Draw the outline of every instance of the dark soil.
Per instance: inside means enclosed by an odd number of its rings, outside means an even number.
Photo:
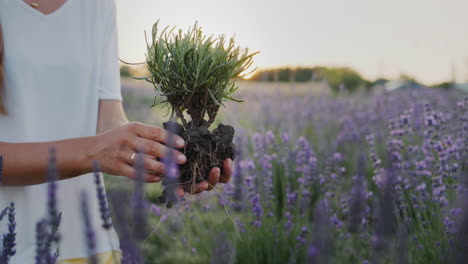
[[[228,158],[234,160],[235,152],[235,146],[233,140],[235,130],[232,126],[220,124],[216,129],[210,132],[207,126],[194,127],[187,130],[180,124],[169,121],[162,124],[164,128],[180,136],[186,141],[186,145],[184,149],[179,150],[187,156],[187,162],[179,167],[180,176],[178,184],[184,184],[186,191],[189,192],[195,185],[207,179],[212,168],[216,167],[220,168],[222,174],[224,160]],[[160,198],[160,202],[167,203],[167,190]]]

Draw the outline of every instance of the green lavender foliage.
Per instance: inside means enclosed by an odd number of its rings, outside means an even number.
[[[247,71],[253,63],[252,57],[258,53],[249,53],[248,48],[237,47],[232,36],[228,41],[224,34],[217,37],[204,35],[202,30],[197,23],[185,33],[180,29],[175,34],[175,27],[167,27],[159,34],[158,26],[159,20],[153,25],[151,34],[152,38],[151,42],[147,42],[147,48],[146,61],[151,75],[138,79],[144,79],[153,84],[158,95],[152,106],[161,103],[166,106],[170,105],[174,109],[183,113],[187,108],[195,94],[206,96],[206,102],[203,110],[213,107],[218,107],[227,101],[241,101],[231,96],[238,88],[235,81],[246,75]]]

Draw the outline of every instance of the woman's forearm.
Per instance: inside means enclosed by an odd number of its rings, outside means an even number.
[[[56,155],[57,167],[59,171],[59,180],[72,178],[92,171],[92,151],[98,144],[98,138],[95,136],[67,139],[58,141],[31,143],[10,143],[0,142],[0,153],[3,157],[3,170],[1,176],[1,185],[17,186],[28,185],[33,185],[47,182],[47,178],[49,155],[49,151],[50,147],[55,146],[56,150]],[[110,100],[100,100],[97,133],[98,135],[128,123],[120,101]]]
[[[87,152],[95,143],[96,137],[83,137],[56,141],[32,143],[8,143],[0,142],[0,153],[3,157],[3,171],[1,177],[2,185],[16,186],[27,185],[32,185],[47,182],[47,177],[49,154],[50,147],[55,146],[56,150],[56,163],[59,174],[59,180],[72,178],[92,171],[92,162]]]

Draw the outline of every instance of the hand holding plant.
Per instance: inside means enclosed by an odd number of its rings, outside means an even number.
[[[168,153],[168,147],[165,143],[170,133],[165,129],[136,122],[131,122],[124,125],[101,134],[97,135],[87,156],[89,166],[88,171],[92,171],[92,161],[98,161],[101,167],[101,171],[107,173],[114,175],[121,175],[129,178],[134,179],[136,174],[131,158],[133,153],[141,151],[145,154],[143,165],[145,170],[144,177],[145,182],[157,182],[161,181],[161,177],[165,172],[165,164],[155,159],[163,157]],[[186,163],[186,157],[177,150],[173,150],[174,159],[180,164]],[[182,138],[175,136],[175,146],[181,148],[185,145]]]
[[[256,53],[249,54],[248,48],[235,47],[233,36],[227,45],[225,35],[221,35],[216,38],[204,36],[201,29],[196,24],[184,34],[181,29],[176,35],[173,28],[169,31],[167,27],[158,35],[158,21],[152,26],[152,41],[147,44],[146,62],[151,75],[141,78],[153,84],[157,93],[152,107],[160,103],[169,110],[171,114],[169,122],[164,123],[165,128],[173,127],[174,133],[182,137],[188,144],[181,150],[188,158],[187,163],[180,166],[179,188],[187,192],[195,193],[206,188],[212,187],[217,181],[219,173],[217,168],[222,168],[221,173],[225,176],[220,178],[223,183],[229,180],[232,168],[231,163],[234,158],[235,148],[233,143],[234,127],[221,124],[214,130],[208,130],[215,120],[219,108],[227,101],[242,102],[231,95],[238,89],[236,83],[253,63],[252,58]],[[167,202],[167,196],[163,195],[161,202]],[[178,119],[182,123],[175,123]],[[211,182],[209,187],[206,182]]]

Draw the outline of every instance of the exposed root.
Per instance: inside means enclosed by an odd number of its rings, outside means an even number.
[[[228,217],[232,223],[236,232],[237,235],[240,240],[242,241],[242,237],[232,216],[231,215],[226,202],[221,194],[218,189],[214,186],[210,184],[210,188],[211,186],[213,190],[215,190],[219,197],[222,201],[223,202],[223,206]]]
[[[218,167],[222,173],[224,160],[228,158],[234,160],[235,147],[233,143],[234,127],[220,124],[217,128],[211,131],[206,126],[194,127],[192,122],[188,123],[189,129],[185,128],[185,124],[180,124],[170,121],[163,124],[164,128],[175,127],[176,134],[182,137],[186,142],[185,147],[181,150],[187,158],[187,162],[179,167],[180,178],[172,184],[183,187],[184,192],[193,193],[197,191],[198,185],[204,181],[207,181],[214,167]],[[163,196],[160,197],[160,202],[165,203],[168,197],[163,191]],[[178,110],[174,109],[176,115],[179,117]]]
[[[120,61],[125,64],[132,65],[139,65],[146,64],[146,62],[137,63],[133,63],[127,62],[119,58],[119,62]]]
[[[163,213],[162,211],[161,216],[158,222],[155,226],[150,233],[142,242],[143,243],[153,235],[157,230],[162,222],[162,220],[165,215],[166,210],[167,206],[167,203],[166,203],[163,208]]]

